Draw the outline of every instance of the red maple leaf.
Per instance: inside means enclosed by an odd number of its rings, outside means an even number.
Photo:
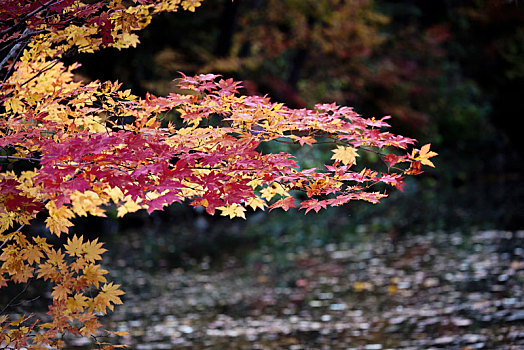
[[[296,207],[295,202],[294,204],[295,200],[293,197],[288,197],[281,199],[276,202],[269,207],[270,211],[277,208],[281,208],[285,211],[288,211],[290,207]]]
[[[320,211],[322,208],[326,208],[328,204],[328,200],[323,200],[319,201],[318,199],[313,199],[302,202],[300,209],[306,209],[306,215],[309,211],[314,210],[316,212]]]
[[[105,46],[114,42],[114,40],[111,32],[113,28],[113,25],[110,18],[108,14],[104,12],[100,16],[97,21],[99,26],[99,32],[102,38],[102,45]]]

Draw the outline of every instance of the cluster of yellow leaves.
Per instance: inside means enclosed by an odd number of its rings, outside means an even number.
[[[265,199],[266,201],[270,201],[274,196],[279,195],[286,197],[290,196],[287,190],[281,184],[277,183],[274,183],[268,186],[267,186],[260,191],[261,195],[261,198]]]
[[[28,224],[36,216],[37,212],[28,208],[20,206],[13,208],[6,205],[9,201],[13,199],[13,194],[7,194],[0,192],[0,233],[7,231],[8,229],[16,224],[21,225]],[[24,171],[18,175],[11,171],[0,173],[0,181],[4,184],[16,182],[16,189],[20,191],[18,195],[26,198],[29,200],[33,199],[40,200],[42,199],[38,187],[34,186],[33,179],[37,172],[32,171]]]
[[[242,206],[238,204],[233,204],[216,208],[221,210],[221,215],[224,216],[229,216],[230,218],[239,217],[246,219],[245,214],[246,209]]]
[[[8,344],[17,349],[22,347],[29,339],[34,328],[34,325],[28,324],[29,319],[30,320],[31,316],[25,315],[21,317],[14,321],[8,322],[8,316],[3,314],[0,318],[0,345]]]
[[[58,209],[54,201],[49,201],[45,206],[48,211],[48,216],[45,221],[46,222],[46,226],[50,231],[58,236],[62,233],[67,233],[69,227],[73,226],[72,222],[70,221],[75,215],[71,209],[66,206],[60,206]]]
[[[120,189],[110,187],[99,193],[92,191],[87,191],[82,193],[77,191],[71,194],[71,205],[63,205],[57,208],[54,201],[48,201],[45,206],[48,211],[48,216],[45,221],[48,229],[59,237],[61,233],[67,233],[69,229],[73,225],[70,220],[76,216],[86,216],[89,214],[103,217],[107,216],[101,206],[108,204],[111,199],[117,206],[117,216],[121,217],[128,213],[134,212],[140,209],[147,208],[147,205],[139,204],[143,201],[139,199],[135,201],[128,195],[124,197]]]
[[[127,1],[119,0],[112,0],[106,4],[106,11],[113,26],[110,33],[114,41],[104,45],[120,49],[135,47],[139,42],[138,36],[132,32],[144,29],[151,21],[153,14],[164,12],[174,12],[182,8],[186,10],[193,11],[200,6],[203,0],[160,0],[147,4],[137,4],[130,7]],[[92,53],[100,48],[102,40],[98,34],[99,30],[97,23],[80,25],[70,24],[61,30],[55,30],[41,35],[30,44],[32,49],[24,54],[24,59],[29,62],[28,57],[39,59],[47,57],[56,58],[74,48],[80,52]],[[73,11],[78,4],[73,4],[70,9],[64,11]]]
[[[5,235],[0,235],[0,239],[5,245],[0,256],[0,286],[4,286],[10,281],[16,283],[27,283],[30,278],[37,278],[50,281],[53,286],[51,295],[53,299],[49,314],[50,318],[49,322],[34,324],[35,330],[39,330],[40,336],[33,339],[34,345],[51,346],[57,333],[67,331],[88,336],[95,333],[97,329],[101,326],[96,320],[97,313],[105,313],[109,310],[113,310],[115,304],[122,304],[120,296],[124,294],[115,283],[108,283],[105,276],[108,272],[100,267],[101,254],[106,251],[96,239],[92,241],[85,241],[80,237],[75,236],[68,238],[63,250],[59,248],[55,249],[47,242],[45,238],[37,237],[30,239],[20,232],[15,232]],[[10,329],[7,333],[8,338],[15,340],[12,334],[14,327],[20,329],[19,324],[2,325]],[[23,319],[23,326],[27,328],[28,319]]]

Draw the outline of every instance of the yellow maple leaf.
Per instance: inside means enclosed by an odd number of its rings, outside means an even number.
[[[412,154],[412,158],[415,160],[420,161],[421,164],[426,165],[433,167],[434,167],[434,164],[428,159],[435,156],[439,154],[430,150],[430,148],[431,144],[427,144],[423,146],[422,146],[420,150],[419,151],[415,150],[413,150]]]
[[[84,247],[83,240],[82,236],[78,237],[75,234],[72,239],[68,238],[67,240],[67,244],[63,245],[66,250],[66,251],[69,256],[81,256],[84,251]]]
[[[55,251],[52,247],[47,253],[49,263],[55,266],[59,266],[59,267],[64,265],[64,259],[65,255],[62,253],[60,249],[56,250]]]
[[[123,304],[119,296],[125,294],[124,292],[119,289],[120,285],[118,284],[114,284],[112,282],[104,285],[101,290],[99,294],[95,297],[94,301],[94,305],[95,310],[100,312],[105,313],[107,308],[113,311],[114,307],[113,303],[114,304]]]
[[[53,292],[50,294],[52,295],[54,299],[60,300],[64,300],[66,299],[68,294],[71,292],[70,288],[67,287],[61,284],[58,284],[60,285],[56,285],[53,289]]]
[[[5,213],[0,212],[0,232],[4,232],[8,230],[12,225],[13,227],[13,223],[17,222],[18,220],[17,214],[14,212],[3,212]]]
[[[113,202],[116,204],[122,199],[123,199],[124,195],[122,191],[119,187],[109,187],[104,190],[105,193],[109,195]]]
[[[261,197],[265,199],[267,201],[271,200],[275,195],[281,195],[284,197],[289,197],[289,193],[287,191],[281,184],[277,183],[274,183],[270,185],[272,186],[268,186],[260,191],[261,195]]]
[[[78,257],[77,257],[74,262],[72,262],[69,266],[69,270],[72,271],[77,272],[85,268],[86,264],[87,263],[85,258],[82,256]]]
[[[91,262],[93,262],[97,260],[101,260],[101,254],[102,254],[108,250],[104,248],[102,248],[103,243],[99,243],[97,238],[96,240],[90,241],[89,241],[84,244],[83,251],[85,253],[85,257],[86,261]]]
[[[40,259],[45,257],[44,256],[41,249],[38,245],[28,245],[26,248],[22,249],[21,254],[22,252],[23,259],[27,260],[28,264],[33,264],[35,261],[38,265],[40,263]]]
[[[63,205],[58,209],[53,201],[49,201],[45,206],[48,210],[50,216],[45,220],[46,226],[50,231],[58,236],[62,233],[67,232],[69,227],[74,225],[68,220],[74,217],[74,213],[70,209]]]
[[[132,200],[130,195],[129,195],[124,198],[124,204],[120,205],[117,210],[117,216],[120,217],[124,216],[125,214],[134,212],[142,208],[143,207],[138,204],[138,201],[136,202]]]
[[[99,265],[91,264],[84,268],[83,272],[86,279],[97,288],[98,288],[99,284],[99,282],[104,283],[108,282],[104,276],[109,271],[102,269],[101,270]]]
[[[189,11],[191,12],[195,12],[196,7],[202,6],[201,5],[202,0],[185,0],[181,2],[184,9]]]
[[[38,246],[45,251],[47,251],[50,247],[50,246],[47,242],[46,238],[44,237],[33,237],[33,240],[36,244]]]
[[[24,103],[19,99],[15,98],[11,98],[6,102],[5,107],[8,112],[11,111],[14,113],[20,113],[24,111],[25,107]]]
[[[96,193],[92,191],[88,191],[82,192],[76,191],[70,196],[72,204],[72,211],[80,216],[85,216],[89,213],[96,216],[105,216],[104,211],[99,207],[106,202]]]
[[[80,334],[85,337],[89,337],[91,335],[96,333],[97,329],[101,327],[102,325],[98,322],[96,318],[92,318],[94,319],[87,320],[82,328],[80,328]]]
[[[229,216],[231,219],[235,217],[240,217],[244,219],[246,219],[245,214],[246,209],[243,207],[237,204],[232,204],[225,206],[220,207],[216,208],[222,211],[221,215],[224,216]]]
[[[83,295],[84,294],[78,293],[72,297],[68,297],[67,300],[67,309],[71,312],[83,312],[84,308],[88,306],[87,300],[88,298]]]
[[[357,151],[354,147],[350,146],[342,146],[340,145],[335,149],[331,151],[334,153],[331,159],[342,162],[344,165],[348,165],[356,163],[356,157],[359,157]]]
[[[131,47],[136,47],[139,42],[140,44],[139,36],[133,33],[124,32],[117,37],[117,39],[113,45],[113,47],[117,48],[118,50],[123,49]]]
[[[29,278],[33,277],[35,269],[30,267],[30,266],[23,264],[19,265],[20,269],[11,277],[11,280],[15,283],[27,283],[29,279]]]
[[[254,189],[256,189],[259,185],[263,184],[263,181],[257,178],[253,179],[246,184],[250,186]]]
[[[50,279],[54,281],[58,280],[60,276],[60,272],[50,263],[39,264],[38,274],[37,276],[38,278],[42,278],[45,280]]]
[[[246,203],[246,205],[250,206],[253,210],[257,210],[257,208],[264,210],[266,203],[265,201],[258,197],[252,197],[254,198],[250,198]]]

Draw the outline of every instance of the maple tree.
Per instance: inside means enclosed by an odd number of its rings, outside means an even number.
[[[16,284],[25,284],[34,279],[48,281],[52,288],[48,319],[36,319],[31,314],[12,321],[5,315],[0,316],[0,343],[7,348],[60,348],[64,346],[62,336],[65,332],[84,337],[96,334],[101,326],[97,318],[122,303],[120,286],[108,281],[100,263],[102,253],[106,251],[98,240],[88,241],[72,232],[72,219],[79,216],[105,216],[105,209],[114,205],[119,216],[142,209],[152,212],[173,203],[187,201],[193,206],[202,206],[210,215],[219,210],[222,216],[245,218],[247,210],[299,207],[307,212],[359,200],[376,203],[387,194],[376,189],[380,183],[402,189],[404,175],[421,174],[421,165],[434,166],[429,159],[435,155],[427,146],[407,152],[416,140],[387,132],[387,119],[363,118],[349,107],[320,103],[313,109],[292,109],[261,96],[246,96],[239,94],[241,83],[212,74],[202,74],[192,77],[182,74],[177,83],[180,91],[161,98],[148,93],[143,99],[122,88],[119,82],[75,81],[73,71],[79,64],[66,65],[63,58],[74,52],[94,52],[101,47],[126,48],[139,44],[136,32],[148,25],[155,13],[183,10],[194,11],[202,1],[192,0],[79,1],[69,0],[32,1],[28,0],[6,0],[0,6],[0,49],[6,54],[1,63],[0,108],[0,287]],[[296,143],[301,146],[328,143],[333,145],[332,158],[324,169],[301,169],[293,155],[284,152],[264,154],[259,145],[268,142]],[[45,216],[46,227],[52,235],[68,234],[64,246],[55,246],[43,235],[25,233],[24,228],[39,214]],[[376,152],[385,160],[383,170],[354,169],[360,151]]]

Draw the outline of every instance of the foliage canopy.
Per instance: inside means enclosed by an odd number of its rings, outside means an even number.
[[[218,209],[221,215],[244,218],[247,210],[299,207],[307,212],[358,200],[376,203],[387,194],[375,189],[380,183],[402,189],[404,175],[420,174],[421,165],[433,166],[430,160],[436,153],[429,151],[429,145],[407,152],[415,140],[385,131],[387,118],[362,118],[350,108],[331,104],[319,104],[313,109],[292,109],[259,96],[239,95],[241,83],[212,74],[203,74],[192,77],[183,74],[177,81],[179,90],[161,98],[148,93],[143,99],[122,88],[118,82],[84,82],[75,80],[73,71],[79,64],[65,65],[63,58],[75,52],[92,53],[103,47],[122,49],[138,45],[136,32],[149,24],[154,14],[181,10],[194,11],[202,2],[195,0],[76,1],[72,0],[5,0],[0,7],[0,46],[5,55],[1,62],[2,80],[0,87],[0,287],[28,283],[35,278],[47,281],[53,286],[47,320],[35,320],[30,314],[10,321],[7,315],[0,316],[0,341],[3,347],[40,349],[65,346],[60,336],[66,332],[85,337],[96,334],[101,326],[97,318],[122,303],[120,286],[108,281],[100,265],[101,255],[105,250],[98,240],[89,241],[70,232],[73,218],[87,215],[104,216],[106,207],[115,206],[119,216],[142,209],[152,212],[175,202],[189,201],[192,206],[202,206],[212,215]],[[259,145],[268,142],[295,143],[304,147],[319,143],[333,144],[333,156],[324,169],[301,169],[292,155],[287,153],[263,154]],[[384,169],[353,169],[361,151],[375,152],[384,159]],[[41,235],[25,233],[24,228],[39,214],[44,217],[48,231]],[[64,246],[53,246],[45,236],[69,234]]]

